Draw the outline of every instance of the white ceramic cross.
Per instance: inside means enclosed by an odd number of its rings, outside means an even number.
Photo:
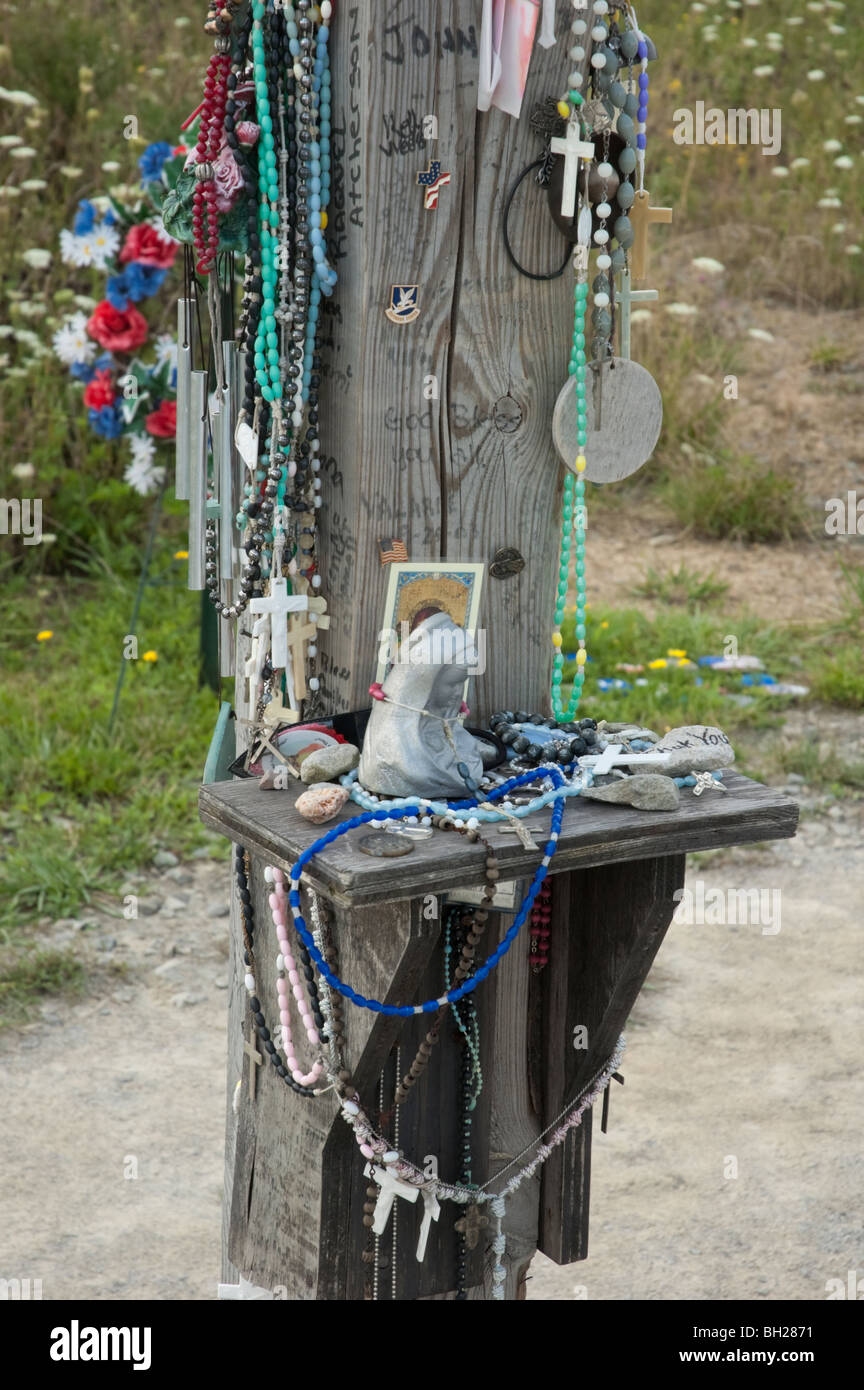
[[[615,301],[620,311],[619,354],[622,359],[631,360],[631,305],[658,300],[657,290],[631,290],[631,276],[625,270],[620,276],[620,288],[616,290]]]
[[[628,753],[619,745],[610,744],[598,755],[594,754],[581,756],[578,760],[580,768],[589,767],[595,777],[609,773],[614,767],[634,765],[645,767],[647,771],[652,767],[662,767],[667,762],[667,755],[663,753]]]
[[[287,590],[287,579],[280,577],[272,577],[270,583],[270,591],[267,597],[252,598],[249,605],[251,613],[268,614],[270,618],[271,640],[271,663],[274,670],[285,669],[289,663],[288,626],[288,613],[305,612],[309,607],[309,595],[289,594]]]
[[[416,1253],[416,1260],[422,1263],[425,1256],[427,1242],[432,1221],[438,1222],[440,1211],[440,1206],[435,1191],[425,1188],[421,1190],[424,1203],[424,1210]]]
[[[565,138],[553,137],[550,142],[550,147],[553,153],[563,155],[565,161],[562,188],[562,199],[561,210],[562,216],[571,218],[575,215],[577,186],[580,158],[592,160],[594,155],[594,144],[581,139],[578,122],[571,120],[568,124]]]
[[[248,681],[248,716],[253,719],[258,699],[258,694],[263,675],[263,668],[267,653],[268,644],[267,637],[270,625],[270,616],[265,613],[253,624],[250,654],[244,666],[244,676]]]
[[[380,1189],[374,1212],[372,1230],[373,1234],[380,1235],[384,1233],[396,1196],[400,1197],[412,1203],[416,1202],[420,1194],[419,1188],[399,1178],[388,1168],[367,1164],[364,1172],[367,1177],[371,1177]]]

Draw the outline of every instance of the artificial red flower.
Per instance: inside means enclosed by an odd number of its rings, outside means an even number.
[[[177,410],[176,401],[163,400],[159,405],[157,409],[146,417],[145,424],[146,429],[152,435],[159,438],[174,438],[176,433],[176,422]]]
[[[147,266],[165,268],[172,266],[180,245],[149,223],[141,223],[130,228],[119,257],[121,263],[136,261]]]
[[[94,376],[87,385],[84,392],[84,403],[89,408],[99,410],[103,407],[112,405],[116,398],[111,372],[108,368],[96,371]]]
[[[131,305],[125,310],[121,311],[113,307],[108,300],[103,300],[96,308],[87,324],[87,333],[104,348],[112,352],[128,353],[134,351],[146,341],[149,333],[148,322],[141,313]]]

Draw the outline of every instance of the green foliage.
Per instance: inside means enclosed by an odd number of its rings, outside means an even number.
[[[0,957],[0,1028],[25,1021],[34,997],[63,993],[71,995],[80,994],[84,984],[85,974],[82,964],[68,951],[30,949],[23,953],[4,952]]]
[[[98,894],[116,894],[125,873],[148,863],[159,846],[185,851],[213,842],[197,820],[196,793],[218,707],[212,693],[195,688],[201,598],[186,591],[181,563],[169,559],[171,541],[164,542],[153,573],[158,585],[147,591],[139,625],[139,659],[127,662],[115,735],[108,735],[108,722],[132,606],[134,584],[117,578],[73,586],[48,579],[35,593],[15,584],[4,600],[0,654],[6,671],[4,720],[0,734],[0,792],[5,849],[0,894],[0,925],[13,933],[29,915],[71,913]],[[40,628],[54,632],[50,640],[35,641]],[[156,652],[156,661],[144,660],[147,652]]]
[[[712,539],[734,539],[752,542],[772,542],[791,539],[808,534],[807,515],[795,476],[781,474],[749,455],[732,457],[728,454],[708,463],[699,458],[679,468],[663,487],[663,497],[678,520],[695,534]]]
[[[675,606],[683,605],[690,609],[717,602],[728,592],[728,584],[718,579],[713,570],[704,576],[691,571],[683,564],[673,571],[661,572],[651,567],[646,569],[643,579],[633,590],[635,595],[649,599],[656,599]]]

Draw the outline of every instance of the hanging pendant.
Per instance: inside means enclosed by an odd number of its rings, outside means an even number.
[[[219,504],[219,574],[221,580],[231,580],[234,576],[233,554],[234,494],[235,455],[233,434],[232,395],[236,390],[237,351],[235,341],[222,341],[225,387],[221,394],[219,429],[218,464],[214,456],[214,473]],[[214,450],[217,445],[214,433]]]
[[[205,533],[208,439],[208,374],[203,371],[192,371],[190,383],[190,449],[189,504],[188,583],[189,590],[202,590],[205,586]]]
[[[578,438],[579,397],[577,376],[570,377],[559,393],[553,413],[553,437],[560,456],[573,472],[577,457],[582,453],[588,461],[582,476],[593,483],[616,482],[634,473],[651,458],[660,433],[662,422],[662,398],[658,386],[648,371],[639,364],[616,357],[603,364],[591,364],[585,380],[586,441],[581,445]]]
[[[182,298],[178,300],[177,335],[177,373],[176,396],[177,409],[175,447],[175,495],[178,500],[189,500],[190,451],[191,435],[190,406],[190,379],[192,367],[191,340],[192,300]]]

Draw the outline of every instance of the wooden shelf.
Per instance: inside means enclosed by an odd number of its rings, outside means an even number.
[[[795,835],[799,808],[792,799],[734,772],[724,778],[725,793],[707,791],[697,798],[689,788],[682,789],[680,808],[673,812],[645,812],[572,797],[566,806],[558,850],[552,864],[552,873],[625,861],[652,858],[788,837]],[[375,859],[356,850],[356,840],[369,830],[365,826],[346,835],[318,856],[307,869],[308,881],[334,901],[350,907],[379,902],[393,902],[483,882],[483,849],[452,832],[439,833],[427,840],[415,841],[413,853],[394,859]],[[293,807],[300,790],[262,791],[254,779],[202,785],[199,795],[200,818],[211,828],[286,869],[336,822],[320,828],[303,819]],[[503,833],[498,825],[482,827],[500,861],[502,878],[516,879],[533,873],[540,857],[524,848],[513,833]],[[528,819],[538,845],[544,844],[552,812],[547,808]],[[349,820],[361,810],[350,801],[338,820]]]

